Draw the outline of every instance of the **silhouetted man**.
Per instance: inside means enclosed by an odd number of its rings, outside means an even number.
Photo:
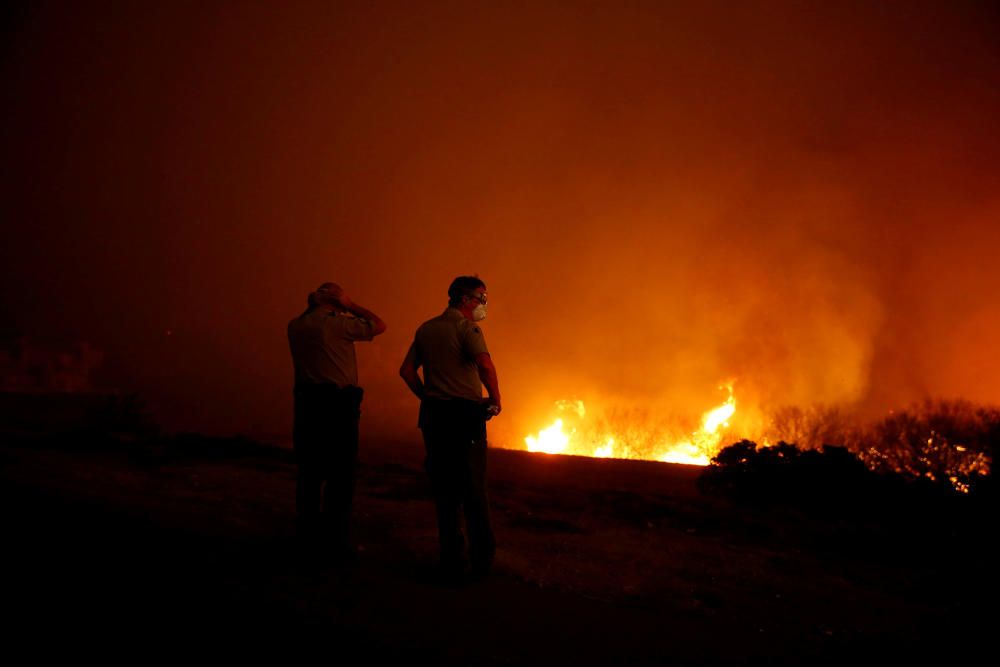
[[[333,283],[325,283],[308,296],[308,307],[303,314],[289,322],[287,330],[295,377],[293,442],[298,469],[296,493],[296,504],[299,533],[309,547],[327,547],[336,558],[350,559],[355,553],[348,534],[358,447],[358,429],[363,391],[358,385],[357,366],[354,345],[355,341],[369,341],[386,330],[386,324],[374,313],[352,302],[341,287]]]
[[[458,578],[464,571],[464,540],[459,517],[463,511],[469,540],[469,555],[473,577],[483,577],[489,572],[495,554],[495,543],[490,523],[486,484],[487,444],[485,421],[501,411],[501,402],[496,371],[479,324],[486,316],[487,301],[486,286],[478,277],[461,276],[455,279],[448,290],[449,304],[444,313],[420,325],[400,370],[400,375],[412,391],[421,401],[419,422],[426,448],[426,466],[435,499],[442,564],[447,577]],[[488,394],[487,400],[481,395],[484,384]],[[417,372],[423,368],[423,380]]]

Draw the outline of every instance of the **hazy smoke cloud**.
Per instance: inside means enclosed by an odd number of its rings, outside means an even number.
[[[515,441],[546,417],[556,399],[583,398],[691,418],[722,399],[718,383],[735,378],[738,399],[765,412],[777,405],[830,401],[873,411],[930,394],[1000,401],[1000,348],[995,344],[1000,163],[997,16],[986,4],[694,3],[686,7],[638,3],[540,4],[517,10],[503,3],[269,7],[43,8],[21,13],[4,64],[2,215],[12,229],[2,252],[7,329],[31,335],[89,339],[107,350],[116,382],[141,389],[171,426],[281,434],[289,427],[291,374],[283,328],[311,287],[332,279],[386,319],[391,330],[360,354],[369,430],[411,427],[417,409],[395,374],[415,327],[445,307],[447,284],[458,273],[480,272],[492,296],[487,336],[498,366],[508,410],[496,421],[497,437]]]

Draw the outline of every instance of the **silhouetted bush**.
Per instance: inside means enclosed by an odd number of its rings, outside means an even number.
[[[860,507],[870,502],[877,483],[877,475],[866,467],[863,462],[843,447],[826,446],[821,449],[804,450],[785,442],[763,448],[748,440],[743,440],[721,450],[699,477],[699,486],[704,492],[725,494],[744,500],[760,502],[782,502],[819,509],[839,509],[849,507]]]
[[[870,518],[874,516],[903,518],[908,522],[924,519],[954,521],[959,514],[964,526],[992,517],[992,479],[984,476],[972,476],[969,488],[957,486],[949,479],[910,475],[886,469],[874,470],[847,448],[826,445],[820,449],[802,449],[784,442],[764,448],[749,440],[743,440],[721,450],[699,477],[698,484],[703,493],[726,495],[741,502],[786,505],[830,515]]]
[[[971,567],[981,570],[992,567],[992,526],[996,515],[992,494],[992,478],[982,478],[965,492],[948,480],[872,469],[847,448],[827,446],[817,449],[802,449],[784,442],[764,448],[746,439],[722,449],[700,476],[697,484],[703,493],[725,496],[745,506],[772,509],[778,507],[823,519],[824,529],[813,530],[813,545],[830,555],[879,553],[888,558],[920,559],[937,567]]]

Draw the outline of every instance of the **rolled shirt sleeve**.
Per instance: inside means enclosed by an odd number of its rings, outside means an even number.
[[[489,354],[489,352],[482,329],[478,324],[470,323],[466,328],[462,341],[463,350],[469,358],[474,359],[481,354]]]
[[[347,339],[353,341],[371,341],[374,336],[373,332],[374,326],[370,321],[362,318],[349,317],[345,317],[344,330],[344,334]]]

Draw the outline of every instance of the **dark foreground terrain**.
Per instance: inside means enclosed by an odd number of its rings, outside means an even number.
[[[34,660],[56,655],[137,662],[165,655],[190,657],[318,650],[330,660],[352,656],[371,664],[429,661],[435,664],[840,664],[867,659],[918,664],[954,664],[991,645],[994,551],[980,535],[996,531],[992,524],[975,533],[872,513],[870,517],[819,515],[789,505],[750,506],[697,491],[699,469],[665,464],[540,456],[500,450],[491,451],[491,492],[499,546],[496,573],[484,582],[449,588],[434,578],[435,530],[417,442],[364,442],[356,508],[356,537],[362,552],[354,568],[303,562],[292,533],[294,471],[288,452],[243,441],[177,437],[148,441],[7,433],[0,442],[0,510],[3,529],[3,645],[8,657],[25,648]]]

